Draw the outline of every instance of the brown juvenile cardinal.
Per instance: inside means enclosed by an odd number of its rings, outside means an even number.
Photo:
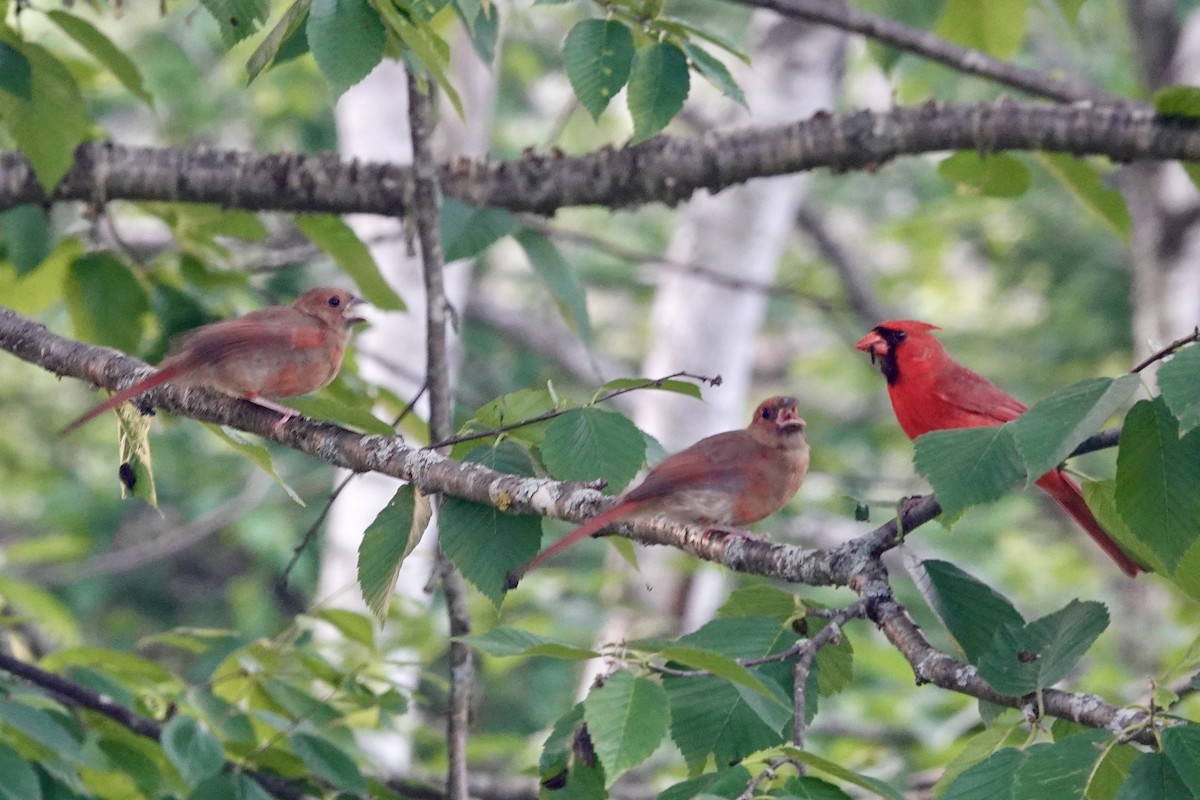
[[[911,440],[935,430],[1001,425],[1020,416],[1028,408],[991,382],[953,360],[932,333],[937,327],[925,322],[903,320],[885,322],[877,326],[857,343],[857,349],[869,352],[873,362],[877,361],[887,382],[889,394],[898,423]],[[1053,469],[1035,481],[1086,531],[1126,575],[1133,577],[1145,569],[1123,551],[1098,522],[1084,501],[1078,484],[1060,469]]]
[[[363,301],[345,290],[324,287],[307,290],[290,307],[274,306],[261,309],[237,318],[205,325],[185,334],[150,377],[118,392],[61,430],[64,435],[106,411],[168,381],[177,386],[207,386],[233,396],[243,398],[285,415],[275,425],[276,429],[299,413],[270,399],[307,394],[327,385],[338,373],[353,324],[365,321],[355,310]]]
[[[805,437],[806,422],[798,416],[796,399],[790,397],[772,397],[760,403],[747,429],[721,433],[706,438],[658,463],[640,484],[626,492],[616,506],[581,525],[508,576],[509,588],[515,587],[524,574],[571,545],[598,532],[617,521],[660,514],[681,522],[717,527],[747,525],[763,519],[781,509],[798,490],[809,467],[809,446]]]

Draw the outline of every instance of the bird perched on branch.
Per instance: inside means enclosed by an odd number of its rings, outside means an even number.
[[[151,376],[113,395],[65,427],[60,434],[66,434],[108,410],[166,382],[179,386],[206,386],[282,413],[277,429],[299,413],[272,400],[310,393],[329,384],[339,371],[353,325],[366,321],[356,313],[363,300],[342,289],[322,287],[306,291],[289,307],[273,305],[236,318],[198,327],[183,336]]]
[[[857,343],[856,348],[869,353],[873,362],[878,364],[887,382],[889,395],[898,423],[911,440],[937,430],[977,427],[997,426],[1017,418],[1027,410],[1026,406],[991,382],[952,359],[932,333],[938,327],[924,322],[902,320],[885,322],[877,326]],[[1040,477],[1035,483],[1050,495],[1095,541],[1126,575],[1135,576],[1144,569],[1117,544],[1098,522],[1084,501],[1078,484],[1057,467]]]
[[[747,525],[763,519],[781,509],[798,490],[809,468],[809,453],[805,421],[798,415],[796,399],[776,396],[760,403],[747,429],[716,434],[664,459],[648,473],[642,482],[624,494],[617,505],[581,525],[508,576],[509,588],[514,588],[524,574],[575,543],[621,520],[662,515],[680,522],[717,527]]]

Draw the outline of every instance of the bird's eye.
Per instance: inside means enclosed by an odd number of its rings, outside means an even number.
[[[774,413],[772,409],[768,407],[764,407],[761,411],[761,418],[768,420],[772,418]]]
[[[330,307],[336,308],[341,305],[341,298],[335,295],[328,298],[327,303]]]
[[[900,330],[894,332],[894,339],[898,342],[904,340],[907,336],[907,332]]]

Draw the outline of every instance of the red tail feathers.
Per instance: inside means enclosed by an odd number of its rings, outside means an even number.
[[[1082,497],[1079,485],[1072,479],[1059,470],[1052,470],[1041,477],[1036,483],[1052,497],[1089,535],[1119,567],[1128,577],[1134,577],[1146,569],[1130,557],[1104,529],[1096,519]]]
[[[67,434],[103,413],[131,399],[176,377],[180,371],[179,367],[169,366],[158,371],[146,379],[118,392],[65,427],[59,432],[60,436]]]
[[[515,588],[525,574],[581,540],[596,533],[633,512],[640,503],[633,501],[621,502],[613,508],[594,517],[568,533],[552,545],[544,549],[522,567],[509,573],[507,577],[508,588]]]

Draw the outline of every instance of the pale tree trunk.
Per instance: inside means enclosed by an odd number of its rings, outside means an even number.
[[[361,373],[367,380],[395,391],[402,398],[413,399],[423,387],[425,365],[424,291],[417,245],[410,251],[402,220],[364,215],[348,220],[359,236],[367,242],[383,274],[410,308],[405,314],[374,314],[371,325],[357,337]],[[335,111],[341,154],[366,160],[411,164],[412,153],[407,112],[406,74],[401,64],[388,60],[340,98]],[[322,551],[317,600],[326,605],[366,612],[357,584],[357,550],[365,529],[401,485],[398,481],[375,473],[353,479],[333,506]],[[454,46],[451,79],[462,98],[467,121],[460,120],[449,103],[443,102],[434,144],[440,159],[463,155],[475,157],[486,154],[495,86],[491,72],[477,57],[469,42],[460,37]],[[422,606],[429,602],[424,588],[433,567],[433,536],[427,535],[419,550],[403,564],[397,584],[397,602]],[[405,770],[411,763],[411,743],[405,735],[376,735],[366,742],[380,768],[394,773]],[[447,265],[446,288],[448,302],[459,310],[465,305],[470,271],[466,263]],[[419,676],[417,668],[402,668],[391,676],[399,687],[415,688]],[[424,416],[427,405],[418,404],[416,412]]]
[[[721,387],[704,389],[705,403],[657,391],[637,394],[636,422],[673,452],[705,436],[746,425],[751,407],[763,398],[749,396],[757,342],[768,299],[762,292],[729,289],[684,273],[664,273],[653,304],[649,349],[641,373],[652,378],[681,370],[723,378]],[[785,176],[734,187],[714,196],[700,195],[690,203],[671,242],[669,254],[672,259],[694,262],[745,281],[772,284],[782,254],[795,228],[797,215],[808,181],[806,176]],[[735,124],[769,125],[808,117],[819,110],[834,110],[842,75],[843,35],[831,29],[760,12],[755,19],[757,40],[750,54],[754,73],[742,77],[753,119],[738,119]],[[719,569],[704,564],[686,581],[671,566],[677,555],[663,548],[646,548],[640,555],[644,579],[634,583],[650,587],[644,598],[660,611],[678,615],[678,628],[689,631],[707,620],[725,593],[725,577]]]

